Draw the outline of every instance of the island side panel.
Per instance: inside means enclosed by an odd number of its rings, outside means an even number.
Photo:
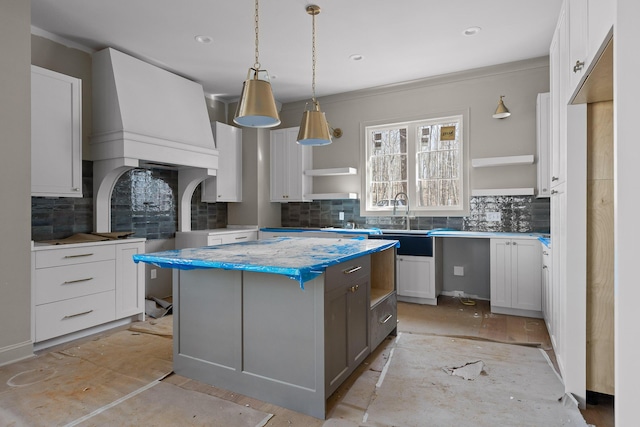
[[[204,369],[207,364],[215,365],[231,372],[239,372],[242,368],[241,362],[242,358],[242,272],[213,269],[200,269],[198,270],[174,270],[173,302],[174,306],[174,371],[178,374],[197,379],[192,372],[194,365]]]
[[[305,283],[302,290],[298,282],[277,274],[245,272],[243,283],[243,375],[251,379],[251,396],[323,419],[325,418],[326,397],[324,385],[325,368],[324,351],[324,286],[325,274]]]

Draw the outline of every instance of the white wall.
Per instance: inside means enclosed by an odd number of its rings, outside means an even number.
[[[549,78],[548,57],[518,62],[373,89],[319,98],[320,104],[331,126],[342,129],[344,135],[328,146],[314,147],[314,168],[357,167],[359,175],[355,176],[314,178],[314,193],[347,192],[361,193],[360,135],[362,123],[411,117],[418,118],[426,114],[464,110],[469,109],[469,129],[470,158],[536,154],[536,94],[549,91]],[[504,188],[507,181],[510,187],[535,187],[536,175],[536,165],[470,170],[471,188]],[[305,102],[284,104],[281,113],[282,127],[299,126]],[[505,104],[512,113],[510,118],[499,120],[491,117],[496,108],[500,95],[505,95]]]
[[[614,203],[615,241],[615,282],[614,286],[615,310],[615,414],[616,426],[638,425],[637,401],[640,372],[637,367],[640,356],[637,327],[638,313],[638,301],[640,301],[640,281],[636,264],[638,260],[640,236],[640,222],[637,217],[640,210],[640,181],[638,177],[638,167],[640,163],[640,142],[638,136],[638,101],[640,97],[640,83],[638,79],[638,71],[640,67],[640,57],[638,51],[637,19],[640,14],[640,3],[636,0],[617,0],[617,16],[614,28],[614,163],[615,185]]]
[[[0,5],[0,51],[3,57],[0,61],[0,121],[0,193],[4,202],[0,214],[0,296],[0,365],[31,355],[33,347],[30,338],[31,331],[30,240],[31,230],[30,163],[30,1],[2,1]]]

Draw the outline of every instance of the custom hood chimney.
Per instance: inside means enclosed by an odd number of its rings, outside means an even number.
[[[167,167],[177,169],[179,174],[179,230],[190,230],[190,198],[197,185],[208,176],[215,176],[218,165],[218,153],[215,146],[202,86],[194,82],[113,49],[107,48],[93,54],[93,133],[89,144],[94,171],[95,231],[102,232],[110,231],[111,194],[117,180],[127,170],[140,167]]]

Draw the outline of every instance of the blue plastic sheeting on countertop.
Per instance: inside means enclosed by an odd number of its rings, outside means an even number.
[[[298,281],[304,290],[304,283],[321,275],[328,266],[338,264],[368,254],[399,246],[399,242],[394,240],[345,239],[327,238],[279,237],[267,239],[237,243],[133,255],[133,261],[152,264],[162,268],[173,268],[183,270],[215,268],[220,269],[280,274]]]
[[[362,234],[375,235],[382,234],[381,230],[377,228],[356,229],[338,228],[332,228],[328,227],[324,228],[288,228],[270,227],[265,228],[261,228],[260,231],[271,232],[289,232],[293,233],[316,232],[336,232],[344,234]]]
[[[507,232],[481,232],[467,231],[434,230],[428,233],[428,235],[434,237],[466,237],[489,238],[493,237],[502,238],[521,238],[526,237],[537,238],[542,235],[539,233],[529,233]]]
[[[538,238],[539,242],[540,241],[548,248],[549,248],[551,244],[551,240],[550,237],[540,236]]]

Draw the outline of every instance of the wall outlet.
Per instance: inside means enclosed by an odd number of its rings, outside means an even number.
[[[157,277],[157,269],[151,269],[150,272],[150,278],[152,279],[156,279]]]
[[[454,276],[464,276],[464,267],[462,266],[454,266],[453,272]]]
[[[339,220],[343,221],[344,219],[344,212],[339,212]]]
[[[486,221],[492,222],[496,222],[501,220],[501,213],[499,212],[487,212],[486,215]]]

